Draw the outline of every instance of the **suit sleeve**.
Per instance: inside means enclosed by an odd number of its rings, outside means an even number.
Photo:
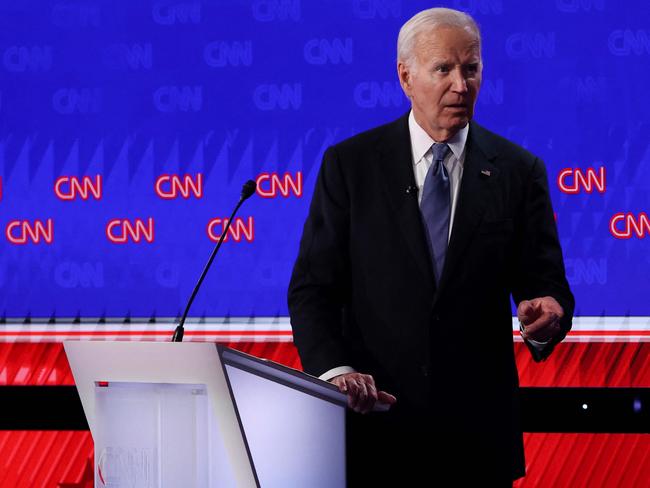
[[[342,333],[344,308],[348,300],[350,286],[348,241],[349,237],[350,207],[349,195],[338,156],[334,148],[329,148],[324,155],[302,236],[288,291],[288,303],[294,339],[305,371],[317,377],[335,367],[352,364],[351,359],[346,352]]]
[[[523,300],[546,296],[554,297],[564,310],[564,317],[560,320],[561,332],[541,350],[526,342],[535,361],[543,361],[549,356],[556,344],[562,341],[571,328],[575,302],[566,278],[564,264],[548,187],[546,170],[542,161],[536,158],[526,182],[526,189],[520,217],[522,224],[521,242],[515,268],[513,292],[513,299],[517,305]]]

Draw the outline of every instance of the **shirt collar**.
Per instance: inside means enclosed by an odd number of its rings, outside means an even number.
[[[413,112],[411,109],[408,120],[412,152],[414,164],[418,164],[427,152],[435,142],[419,125],[414,118]],[[453,154],[458,161],[462,161],[461,157],[466,145],[469,127],[469,123],[461,129],[451,138],[447,142]]]

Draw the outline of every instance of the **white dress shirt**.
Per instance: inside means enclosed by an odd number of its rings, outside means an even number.
[[[467,139],[469,130],[469,123],[446,142],[451,150],[443,162],[448,173],[450,181],[451,203],[451,213],[450,217],[448,241],[451,235],[465,160]],[[431,150],[432,145],[436,143],[416,121],[412,110],[408,118],[414,175],[418,191],[418,202],[421,203],[422,191],[427,173],[433,162]],[[329,370],[318,378],[327,381],[341,374],[357,372],[350,366],[340,366]],[[527,340],[539,351],[548,343],[535,341]]]

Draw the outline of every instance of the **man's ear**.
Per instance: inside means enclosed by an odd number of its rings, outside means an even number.
[[[412,85],[411,71],[403,61],[398,61],[397,67],[398,77],[403,90],[405,92],[406,96],[410,98],[411,91]]]

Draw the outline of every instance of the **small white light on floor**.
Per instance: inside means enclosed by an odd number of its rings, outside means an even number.
[[[582,405],[583,410],[587,410],[588,409],[588,405],[586,403]]]

